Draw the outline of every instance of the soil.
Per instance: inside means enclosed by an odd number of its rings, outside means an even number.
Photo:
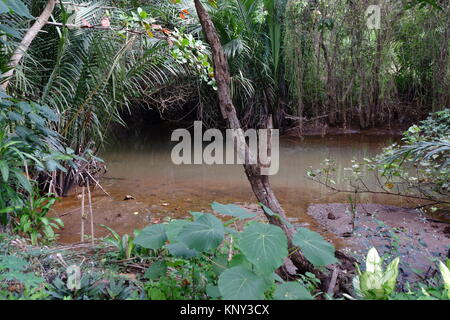
[[[435,259],[444,260],[450,253],[450,224],[432,219],[416,210],[381,204],[364,204],[356,206],[355,225],[353,230],[351,209],[349,205],[341,203],[331,203],[327,204],[313,204],[308,207],[307,213],[315,219],[323,229],[333,233],[345,243],[349,253],[355,254],[355,258],[361,263],[370,247],[376,247],[381,256],[385,256],[389,261],[395,257],[399,256],[401,260],[399,278],[402,284],[428,278],[436,272]]]

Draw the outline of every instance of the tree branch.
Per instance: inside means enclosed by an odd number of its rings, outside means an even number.
[[[55,7],[57,0],[49,0],[46,5],[40,16],[36,20],[30,29],[29,28],[24,37],[19,45],[14,52],[10,60],[9,65],[11,69],[2,75],[5,79],[11,77],[14,73],[15,68],[20,62],[24,55],[28,49],[32,41],[34,40],[38,33],[46,24]],[[0,86],[5,92],[9,83],[9,79],[8,79]]]

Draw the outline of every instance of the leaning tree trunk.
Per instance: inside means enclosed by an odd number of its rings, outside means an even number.
[[[16,67],[20,62],[30,45],[44,25],[48,22],[49,18],[53,11],[56,4],[57,0],[49,0],[40,16],[36,20],[30,29],[29,28],[24,37],[19,45],[14,52],[10,60],[9,64],[10,70],[9,70],[3,74],[4,79],[12,76]],[[9,83],[9,78],[0,86],[5,91]]]
[[[214,26],[207,12],[199,0],[194,0],[197,13],[207,40],[211,48],[216,82],[217,82],[219,106],[223,117],[230,129],[236,129],[238,133],[236,141],[237,149],[243,159],[246,159],[244,165],[245,172],[255,195],[258,200],[285,220],[286,215],[272,189],[269,182],[269,177],[260,174],[261,170],[260,164],[250,164],[259,162],[254,160],[256,155],[252,154],[247,145],[232,100],[230,92],[230,78],[227,60],[225,56]],[[294,230],[290,228],[277,217],[265,214],[270,223],[280,227],[285,233],[288,239],[288,244],[290,252],[290,258],[301,274],[308,271],[314,273],[321,278],[325,278],[324,274],[314,268],[313,266],[293,244],[292,241]]]

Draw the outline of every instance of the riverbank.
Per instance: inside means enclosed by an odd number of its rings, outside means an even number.
[[[321,126],[307,126],[303,128],[296,127],[287,129],[283,133],[282,137],[286,138],[295,137],[316,137],[318,136],[323,137],[330,136],[343,135],[360,134],[368,136],[378,136],[397,137],[401,137],[403,132],[407,130],[408,126],[405,125],[393,127],[381,127],[366,129],[362,129],[355,127],[345,128],[335,127],[331,127],[325,124]]]
[[[359,264],[363,264],[369,248],[375,247],[382,257],[389,261],[400,256],[400,267],[399,282],[403,288],[407,282],[411,283],[428,279],[436,273],[436,259],[444,261],[450,254],[450,224],[446,222],[435,220],[417,210],[390,205],[376,204],[360,204],[356,206],[356,214],[352,216],[350,206],[344,203],[327,203],[323,204],[311,204],[307,210],[307,214],[319,224],[319,228],[314,228],[329,241],[334,243],[339,242],[340,250],[356,259]],[[256,220],[266,221],[263,211],[257,204],[237,203],[242,207],[253,213],[257,214]],[[302,222],[295,218],[288,218],[295,227],[310,227],[310,223]]]
[[[356,258],[362,259],[371,247],[376,247],[380,254],[387,256],[391,259],[398,256],[401,260],[400,269],[400,277],[401,283],[412,282],[429,278],[435,270],[435,259],[444,260],[450,253],[450,224],[432,219],[417,210],[382,204],[360,204],[356,206],[356,214],[352,215],[349,204],[341,203],[330,203],[326,204],[314,204],[308,207],[307,214],[314,218],[322,228],[333,234],[344,242],[347,250],[352,252]]]

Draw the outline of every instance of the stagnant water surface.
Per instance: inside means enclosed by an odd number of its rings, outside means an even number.
[[[93,192],[93,209],[96,237],[107,234],[99,225],[105,224],[121,233],[132,233],[134,229],[144,227],[153,219],[160,219],[166,216],[179,217],[187,215],[189,210],[208,210],[210,202],[216,201],[224,203],[239,202],[256,203],[241,165],[173,165],[170,157],[172,148],[175,143],[170,141],[170,129],[160,129],[143,134],[136,133],[111,141],[101,156],[106,162],[108,171],[101,181],[101,185],[112,197],[107,196],[98,187]],[[271,177],[272,185],[288,215],[315,228],[317,224],[305,213],[309,204],[321,202],[344,202],[348,196],[344,194],[333,194],[324,187],[313,182],[307,178],[306,171],[311,166],[317,168],[325,158],[337,160],[337,185],[345,188],[345,182],[342,178],[344,172],[343,168],[350,166],[352,158],[360,159],[373,156],[385,146],[393,143],[394,138],[387,136],[354,134],[321,137],[289,138],[280,138],[280,168],[278,174]],[[66,224],[60,235],[61,242],[75,242],[80,240],[80,189],[74,189],[70,196],[62,199],[57,205],[55,215],[60,216]],[[398,204],[403,204],[400,199],[394,198],[365,195],[358,201]],[[134,196],[133,200],[123,201],[126,195]]]

